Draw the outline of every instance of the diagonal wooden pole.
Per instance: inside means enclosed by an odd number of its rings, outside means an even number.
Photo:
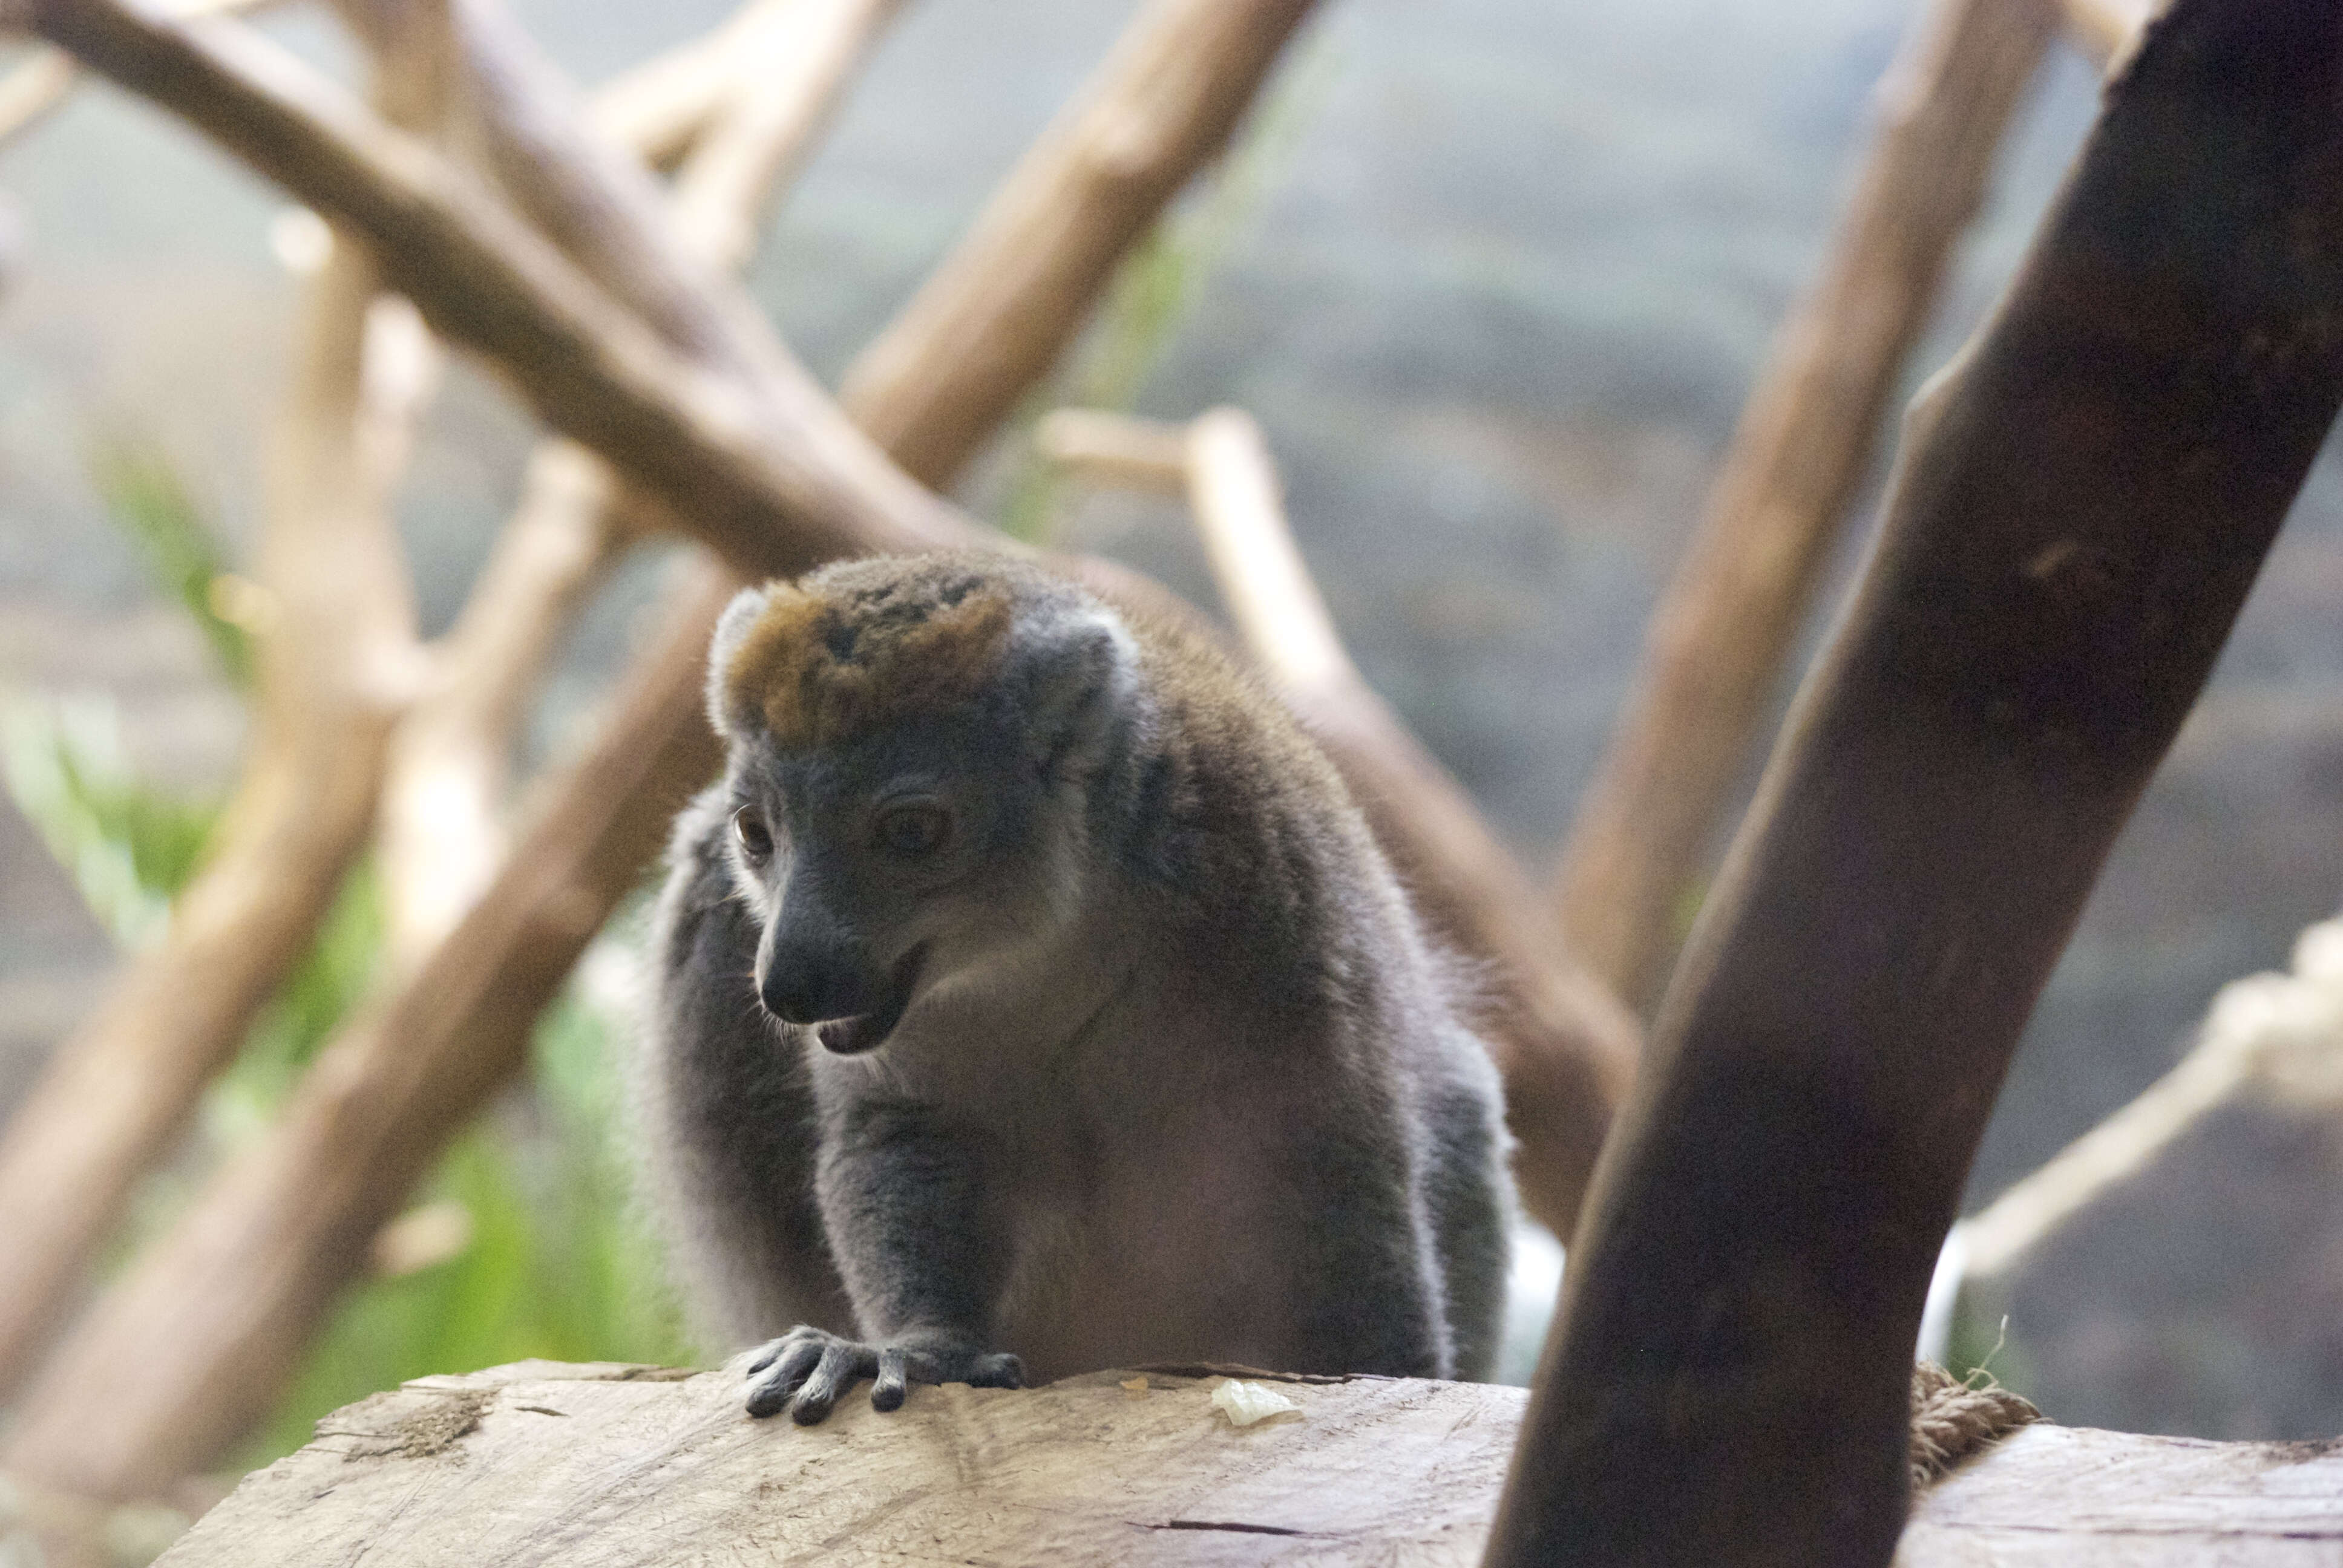
[[[1914,406],[1880,538],[1854,598],[1804,689],[1662,1007],[1644,1070],[1600,1165],[1486,1562],[1500,1568],[1551,1563],[1883,1568],[1903,1527],[1911,1357],[1927,1283],[2014,1043],[2120,828],[2202,686],[2343,395],[2343,0],[2177,0],[2108,89],[2101,116],[2016,279],[1985,329]]]

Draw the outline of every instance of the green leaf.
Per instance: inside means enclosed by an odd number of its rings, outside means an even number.
[[[117,436],[97,443],[90,457],[91,477],[113,519],[138,546],[159,587],[182,603],[210,643],[226,676],[240,689],[249,689],[253,678],[253,648],[247,630],[221,614],[217,586],[227,577],[216,537],[166,457],[154,444]]]

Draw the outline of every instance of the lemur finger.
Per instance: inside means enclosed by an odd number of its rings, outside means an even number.
[[[787,1346],[778,1360],[750,1391],[747,1404],[749,1414],[762,1418],[777,1412],[796,1394],[824,1356],[824,1347],[820,1341],[802,1340]]]
[[[828,1416],[849,1383],[853,1382],[853,1345],[833,1345],[822,1354],[822,1362],[789,1404],[789,1420],[806,1428]]]
[[[906,1398],[908,1380],[907,1352],[899,1347],[888,1347],[879,1352],[878,1369],[871,1394],[872,1408],[881,1412],[891,1412],[900,1407]]]
[[[974,1357],[966,1382],[973,1387],[1022,1388],[1024,1374],[1021,1361],[1013,1353],[999,1352]]]
[[[792,1419],[800,1425],[816,1424],[827,1417],[842,1391],[873,1370],[871,1354],[867,1348],[848,1342],[833,1342],[821,1355],[819,1365],[805,1381],[789,1407]]]

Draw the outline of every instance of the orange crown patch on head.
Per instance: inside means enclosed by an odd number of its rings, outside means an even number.
[[[823,573],[799,584],[775,584],[757,618],[742,635],[723,670],[723,709],[736,724],[760,723],[778,745],[790,749],[833,745],[873,728],[920,714],[941,712],[970,699],[994,678],[1006,654],[1012,618],[1012,603],[1003,588],[970,574],[859,584]]]

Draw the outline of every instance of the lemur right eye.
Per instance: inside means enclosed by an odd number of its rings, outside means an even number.
[[[770,830],[755,807],[742,807],[734,813],[732,822],[735,836],[745,859],[753,865],[762,865],[770,859],[774,847]]]

